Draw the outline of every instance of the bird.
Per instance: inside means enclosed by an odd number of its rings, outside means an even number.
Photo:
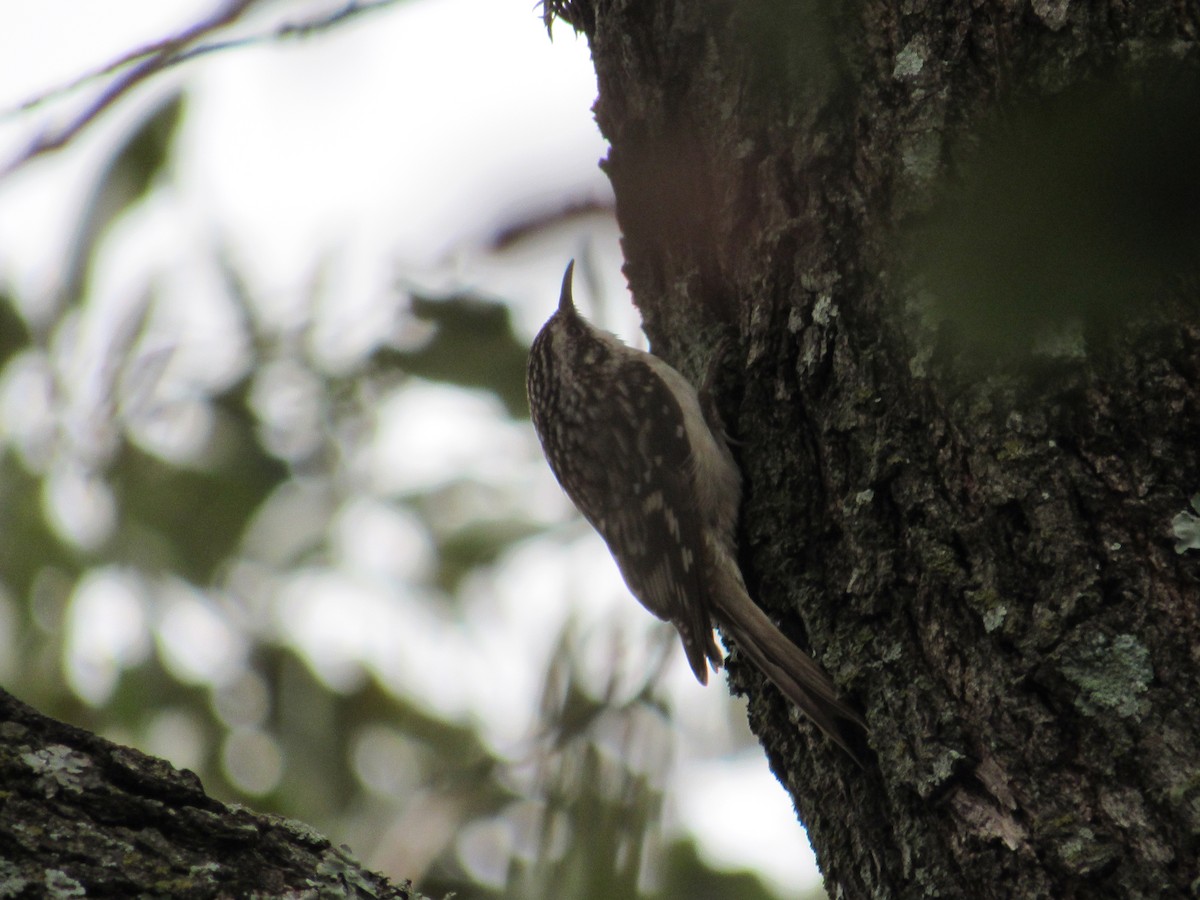
[[[575,308],[572,292],[573,259],[563,277],[558,306],[531,344],[526,381],[532,421],[548,464],[568,497],[605,541],[631,593],[651,614],[674,625],[681,638],[687,660],[699,683],[707,684],[709,666],[718,671],[724,658],[713,632],[715,624],[754,665],[833,742],[862,765],[851,739],[854,729],[867,730],[863,717],[842,698],[825,670],[781,632],[749,595],[736,556],[736,531],[741,499],[741,476],[718,413],[680,372],[658,357],[623,343],[619,338],[587,321]]]

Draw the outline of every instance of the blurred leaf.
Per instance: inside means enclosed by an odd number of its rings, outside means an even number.
[[[506,896],[514,898],[596,898],[644,896],[639,889],[642,866],[653,857],[660,836],[665,770],[671,759],[672,733],[663,716],[657,667],[629,700],[616,701],[622,693],[616,672],[610,674],[598,700],[579,675],[573,625],[563,629],[548,663],[538,714],[543,728],[533,786],[538,804],[537,847],[532,859],[517,856],[511,860]]]
[[[21,600],[28,600],[34,580],[41,570],[51,567],[76,575],[81,571],[81,560],[52,533],[46,521],[42,504],[42,481],[25,470],[9,451],[0,447],[0,579]]]
[[[475,522],[457,531],[439,543],[437,586],[451,594],[455,592],[463,579],[479,568],[493,564],[511,545],[536,533],[541,529],[517,520]]]
[[[763,881],[751,872],[724,872],[711,868],[700,856],[694,841],[675,841],[664,850],[661,897],[695,900],[723,900],[728,897],[743,900],[776,900],[777,896]],[[809,900],[818,900],[827,896],[823,889],[819,888],[805,897]]]
[[[633,773],[612,750],[590,740],[581,740],[547,757],[538,786],[544,793],[536,859],[528,865],[514,860],[507,896],[515,898],[573,898],[603,900],[613,897],[638,897],[638,885],[645,847],[658,827],[663,797],[647,776]]]
[[[94,261],[96,246],[114,220],[147,193],[160,173],[165,169],[174,135],[182,117],[183,101],[181,94],[177,93],[165,99],[141,118],[123,144],[119,146],[97,176],[95,186],[83,205],[76,230],[68,246],[68,257],[64,265],[62,300],[69,304],[79,303]]]
[[[29,346],[32,338],[25,320],[19,313],[13,298],[0,292],[0,372],[5,364],[12,356]]]
[[[210,693],[205,687],[182,682],[168,673],[158,653],[151,651],[144,663],[124,670],[111,700],[103,709],[94,711],[95,728],[121,726],[138,731],[144,728],[150,718],[163,709],[175,707],[188,708],[196,714],[197,722],[211,719]],[[215,734],[221,727],[213,722],[211,731]]]
[[[317,679],[301,658],[289,648],[262,647],[258,654],[258,669],[266,679],[272,701],[269,725],[284,754],[285,768],[281,782],[271,798],[284,814],[297,816],[319,827],[324,823],[333,823],[355,793],[357,786],[350,765],[349,742],[355,733],[351,725],[358,718],[343,704],[343,698]]]
[[[434,337],[417,351],[386,350],[376,354],[375,364],[393,364],[414,375],[469,387],[481,387],[495,392],[514,418],[528,418],[524,379],[528,348],[514,333],[508,308],[502,303],[466,295],[440,299],[413,297],[411,310],[419,318],[435,325]]]
[[[127,141],[119,150],[111,166],[109,177],[126,183],[123,194],[128,205],[140,200],[148,192],[157,176],[165,169],[172,143],[182,117],[183,107],[183,96],[177,93],[166,98],[157,106],[145,115]]]
[[[264,451],[256,439],[254,418],[246,406],[245,381],[217,399],[218,423],[204,468],[186,468],[166,462],[125,443],[109,474],[121,513],[121,523],[113,555],[150,572],[170,570],[199,585],[209,584],[222,563],[233,554],[253,513],[288,475],[287,466]]]

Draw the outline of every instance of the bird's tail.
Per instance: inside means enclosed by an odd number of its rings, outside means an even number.
[[[821,731],[862,765],[861,754],[849,743],[850,725],[865,731],[866,725],[861,715],[839,698],[833,682],[817,663],[783,634],[751,599],[735,566],[718,566],[714,577],[719,582],[714,593],[715,612],[722,627],[757,668],[773,682]]]

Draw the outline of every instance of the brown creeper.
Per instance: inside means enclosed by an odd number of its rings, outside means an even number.
[[[652,614],[675,625],[696,678],[706,685],[709,663],[717,670],[724,659],[713,635],[714,620],[765,675],[830,738],[857,759],[838,720],[864,726],[860,716],[839,699],[829,676],[805,653],[791,642],[749,597],[735,557],[735,529],[740,504],[741,478],[715,411],[705,411],[696,390],[679,372],[657,357],[625,345],[613,335],[590,324],[577,313],[572,298],[573,260],[565,270],[558,311],[545,323],[532,344],[527,375],[527,387],[533,423],[550,466],[568,496],[607,543],[631,592]]]

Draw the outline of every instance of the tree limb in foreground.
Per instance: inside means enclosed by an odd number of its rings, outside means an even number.
[[[194,773],[45,716],[0,689],[0,879],[6,887],[5,896],[88,895],[194,898],[251,896],[421,898],[407,886],[395,887],[383,876],[366,870],[345,846],[339,847],[301,822],[226,805],[208,796]]]

